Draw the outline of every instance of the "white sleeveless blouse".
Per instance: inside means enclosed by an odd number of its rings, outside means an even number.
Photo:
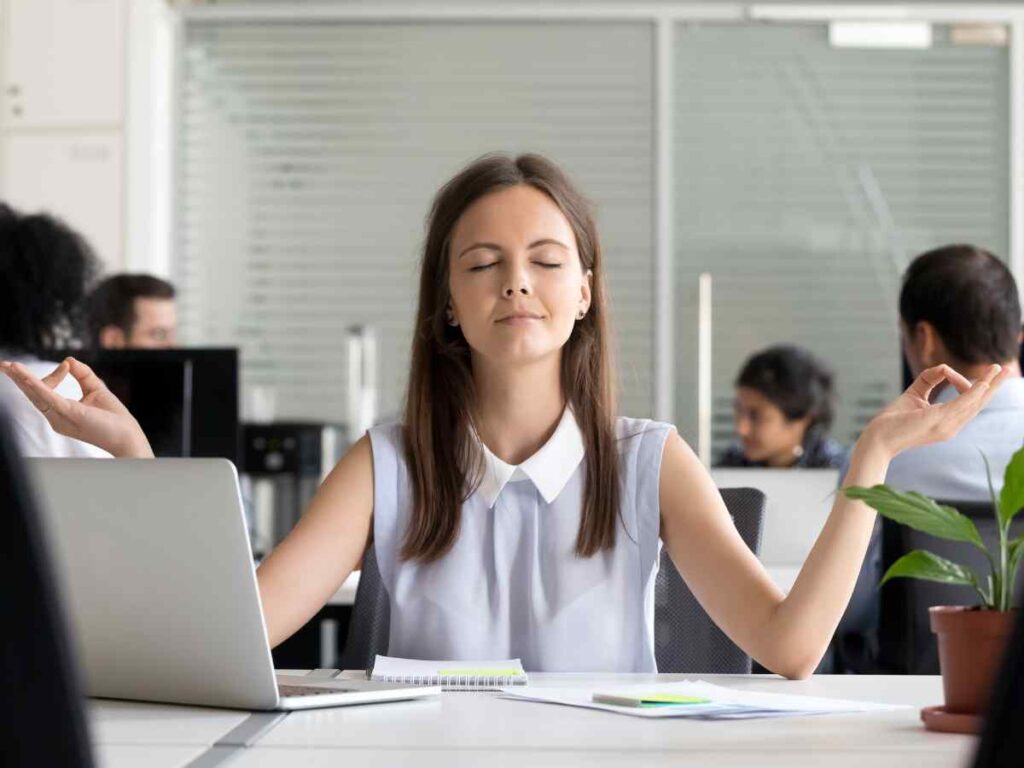
[[[484,447],[486,466],[481,486],[463,505],[460,529],[451,551],[431,564],[399,558],[411,510],[412,490],[402,448],[402,425],[390,424],[370,429],[374,469],[374,544],[380,572],[390,600],[389,655],[419,659],[458,660],[521,658],[527,671],[566,672],[656,672],[654,641],[654,589],[660,554],[659,476],[663,447],[672,425],[620,417],[617,424],[621,502],[614,547],[585,559],[574,554],[582,507],[584,466],[582,436],[569,408],[552,436],[536,454],[518,467],[508,466]]]

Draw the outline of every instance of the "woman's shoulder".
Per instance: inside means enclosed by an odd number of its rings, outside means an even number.
[[[404,446],[404,425],[401,421],[395,420],[373,425],[367,431],[373,450],[389,449],[401,454]]]
[[[661,444],[671,432],[675,431],[675,425],[646,418],[634,418],[621,416],[616,419],[615,427],[616,437],[620,444],[627,444],[631,442],[639,442],[652,439],[656,439]]]

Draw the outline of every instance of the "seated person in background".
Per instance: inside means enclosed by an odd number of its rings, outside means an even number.
[[[1011,456],[1024,442],[1024,386],[1019,361],[1021,338],[1021,311],[1016,283],[1009,269],[991,253],[972,245],[949,245],[919,255],[904,274],[899,306],[902,349],[914,376],[932,365],[947,364],[969,380],[978,380],[992,363],[1000,363],[1008,373],[1005,383],[973,421],[951,440],[910,449],[890,462],[885,483],[902,491],[916,491],[941,501],[987,501],[990,497],[982,451],[990,462],[995,492],[999,493],[1005,468]],[[877,587],[881,577],[881,523],[877,523],[853,597],[837,633],[837,671],[877,671],[876,647],[880,605]],[[932,398],[936,404],[955,400],[956,391],[944,389]]]
[[[110,349],[136,348],[141,349],[160,349],[176,347],[176,332],[175,289],[169,282],[147,274],[118,274],[103,280],[90,294],[86,307],[86,316],[90,345],[97,348]]]
[[[765,349],[747,360],[735,381],[735,430],[740,442],[727,449],[715,465],[724,467],[831,468],[842,466],[846,458],[846,449],[826,436],[833,419],[835,403],[832,372],[809,352],[798,347],[784,345]]]
[[[54,369],[53,362],[42,362],[36,354],[47,349],[64,348],[77,345],[87,287],[99,270],[98,260],[83,238],[58,219],[45,214],[24,215],[0,202],[0,357],[17,360],[42,377]],[[27,401],[10,380],[0,378],[0,406],[9,414],[18,446],[23,455],[45,457],[82,456],[110,456],[106,452],[84,442],[58,434],[43,415]],[[68,374],[63,364],[55,376],[46,377],[47,383],[61,395],[77,401],[83,396],[78,382]]]
[[[977,380],[991,363],[999,363],[1010,372],[1004,386],[965,430],[948,442],[917,448],[900,455],[889,467],[885,482],[901,490],[917,491],[942,500],[986,501],[990,498],[987,478],[979,450],[989,458],[997,494],[1001,487],[1004,470],[1011,456],[1024,442],[1024,386],[1019,361],[1021,338],[1021,311],[1016,283],[1009,269],[990,252],[968,245],[951,245],[917,256],[906,272],[900,297],[900,323],[902,346],[913,376],[933,365],[946,363],[970,380]],[[955,391],[941,391],[934,401],[945,402],[955,398]]]

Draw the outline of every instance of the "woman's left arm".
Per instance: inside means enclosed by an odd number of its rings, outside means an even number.
[[[876,513],[865,504],[838,494],[833,509],[788,595],[784,596],[738,534],[719,493],[706,469],[678,435],[671,435],[664,450],[660,479],[661,536],[675,565],[700,604],[729,637],[766,668],[790,678],[809,677],[822,658],[850,598],[871,536]],[[854,447],[843,486],[882,484],[892,457],[909,448],[951,438],[984,406],[1006,375],[997,365],[973,384],[945,365],[925,370],[912,386],[870,422]],[[949,381],[961,394],[951,402],[935,405],[928,402],[930,392],[943,381]]]

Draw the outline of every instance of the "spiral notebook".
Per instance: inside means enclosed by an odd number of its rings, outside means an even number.
[[[511,686],[527,685],[528,680],[520,659],[506,660],[458,661],[416,660],[376,655],[373,670],[367,670],[367,678],[377,682],[388,682],[418,685],[441,686],[443,690],[464,690],[468,691],[495,690]]]

